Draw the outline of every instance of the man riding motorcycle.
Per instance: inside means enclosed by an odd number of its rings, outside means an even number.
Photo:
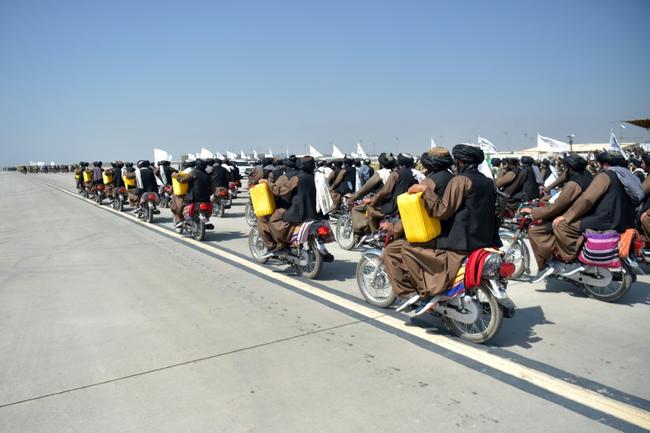
[[[289,206],[282,214],[279,220],[270,221],[269,226],[272,236],[279,248],[275,252],[281,254],[289,244],[293,227],[301,224],[307,221],[319,218],[316,209],[316,190],[314,178],[315,160],[309,156],[305,156],[300,160],[299,169],[289,178],[287,182],[274,182],[266,180],[259,181],[267,183],[271,191],[276,197],[289,202]]]
[[[188,171],[178,172],[173,173],[172,177],[177,179],[179,183],[189,183],[189,188],[187,193],[184,197],[175,196],[170,206],[171,211],[175,218],[175,227],[180,227],[183,223],[183,219],[189,217],[189,215],[184,215],[184,210],[187,205],[197,203],[209,203],[212,192],[212,184],[210,176],[206,173],[207,163],[202,159],[197,159],[194,164],[194,168]]]
[[[564,158],[564,162],[567,180],[554,202],[540,207],[520,209],[522,214],[530,214],[533,221],[541,221],[540,224],[530,226],[528,230],[528,237],[540,271],[533,281],[540,281],[554,271],[551,267],[545,268],[546,262],[551,258],[556,246],[552,228],[552,221],[557,217],[565,213],[578,198],[588,187],[592,180],[591,174],[586,171],[587,161],[579,155],[569,155]]]
[[[598,155],[598,160],[603,168],[601,172],[595,176],[589,186],[563,215],[556,218],[553,222],[553,232],[555,236],[559,259],[570,264],[554,260],[549,262],[549,266],[560,272],[570,272],[572,268],[578,268],[580,264],[575,262],[584,240],[583,233],[589,229],[599,231],[614,230],[622,234],[626,229],[634,227],[635,219],[635,207],[644,197],[642,186],[638,178],[631,173],[627,167],[627,162],[622,154],[618,152],[604,152]]]
[[[366,200],[368,216],[368,224],[371,232],[373,233],[378,229],[381,222],[385,217],[397,214],[397,197],[401,194],[405,193],[411,186],[417,183],[412,171],[414,164],[414,159],[410,154],[400,153],[397,158],[397,169],[390,174],[382,189],[371,198]]]
[[[395,239],[385,247],[383,262],[394,292],[399,299],[405,302],[410,300],[410,304],[400,304],[401,310],[416,302],[419,298],[416,285],[411,281],[409,281],[408,272],[404,264],[402,250],[408,242],[403,237],[403,231],[400,222],[394,225],[390,223],[385,223],[381,226]],[[446,148],[436,147],[423,154],[420,160],[426,171],[426,176],[421,185],[427,188],[428,193],[423,194],[424,204],[428,211],[432,210],[434,197],[443,197],[447,186],[453,177],[450,169],[454,162]],[[435,246],[435,240],[430,244]],[[446,221],[441,224],[448,224]]]
[[[433,242],[422,244],[405,243],[403,250],[404,265],[410,275],[411,292],[418,291],[405,304],[421,301],[415,315],[420,315],[434,308],[437,301],[436,296],[447,288],[456,276],[466,257],[472,252],[482,248],[497,247],[501,244],[498,234],[495,200],[496,194],[493,180],[488,178],[478,171],[478,166],[484,161],[484,153],[480,148],[468,145],[460,144],[451,149],[458,173],[448,183],[443,195],[439,196],[430,188],[423,184],[412,185],[409,189],[409,193],[422,192],[429,205],[430,215],[440,220],[442,230],[440,234]]]
[[[392,154],[383,153],[379,155],[378,160],[381,168],[370,177],[359,190],[350,196],[350,201],[353,202],[361,199],[370,194],[376,193],[382,189],[386,183],[393,169],[395,168],[397,161]],[[364,234],[368,228],[368,219],[366,215],[367,204],[360,204],[351,209],[352,223],[353,230],[355,234],[360,235]]]
[[[332,212],[335,213],[339,211],[342,199],[347,194],[355,191],[356,177],[356,169],[354,166],[354,160],[345,156],[343,163],[343,167],[336,174],[336,176],[330,187],[330,189],[332,200]]]

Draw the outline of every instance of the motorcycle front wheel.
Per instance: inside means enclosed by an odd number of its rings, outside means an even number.
[[[443,317],[443,321],[454,334],[462,339],[475,343],[484,343],[492,339],[499,331],[501,327],[503,319],[503,312],[495,297],[485,283],[481,283],[478,287],[468,292],[466,296],[471,296],[473,301],[477,303],[480,309],[476,321],[470,324],[459,322],[447,317]]]
[[[251,227],[255,227],[257,222],[257,219],[253,209],[252,204],[248,202],[245,209],[245,216],[247,224]]]
[[[370,254],[366,253],[361,257],[356,269],[356,278],[359,289],[362,295],[367,302],[372,305],[381,308],[386,308],[393,304],[395,300],[395,295],[383,265],[380,261],[381,257],[377,254]]]
[[[355,242],[355,238],[352,225],[352,219],[348,214],[339,218],[336,224],[335,233],[335,237],[338,244],[342,249],[347,250],[351,250],[354,246]]]
[[[584,283],[580,285],[588,294],[595,299],[606,302],[616,302],[626,295],[634,282],[634,277],[629,270],[624,267],[619,271],[610,271],[612,274],[612,281],[607,286],[601,287],[592,286]]]
[[[257,229],[253,227],[249,234],[249,248],[252,256],[254,260],[258,263],[263,264],[268,261],[269,257],[265,257],[268,251],[264,245]]]

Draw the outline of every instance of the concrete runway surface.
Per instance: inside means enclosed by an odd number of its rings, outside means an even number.
[[[211,219],[216,227],[202,244],[176,235],[171,229],[171,213],[164,208],[151,226],[77,197],[72,175],[27,175],[0,173],[0,215],[0,432],[355,432],[440,431],[486,432],[643,431],[650,428],[650,337],[650,277],[642,275],[625,298],[613,305],[590,299],[569,284],[554,282],[547,284],[511,283],[508,290],[518,309],[516,317],[505,321],[500,334],[487,346],[470,345],[455,338],[435,318],[413,321],[407,316],[369,308],[360,295],[353,276],[360,251],[344,251],[330,243],[336,262],[326,264],[318,282],[294,277],[283,267],[251,264],[247,242],[249,229],[243,218],[246,195],[237,199],[224,218]]]

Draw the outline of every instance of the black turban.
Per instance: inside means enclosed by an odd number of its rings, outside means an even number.
[[[452,154],[454,159],[466,162],[470,164],[479,165],[484,161],[484,152],[478,147],[469,145],[461,144],[457,144],[452,150]]]
[[[408,167],[412,167],[414,164],[414,160],[413,156],[407,153],[402,153],[398,154],[397,160],[399,164]]]
[[[642,161],[649,165],[650,165],[650,153],[646,152],[642,154]]]
[[[396,161],[392,153],[381,153],[378,158],[378,160],[381,166],[390,169],[394,168],[396,164]]]
[[[491,161],[491,166],[495,167],[499,167],[501,165],[502,161],[500,158],[493,158]]]
[[[439,151],[435,152],[431,151],[423,153],[420,159],[420,161],[425,169],[434,172],[445,170],[449,168],[453,165],[453,160],[446,149],[443,151]],[[443,149],[441,148],[435,148],[431,150]]]
[[[563,161],[565,165],[575,171],[580,172],[584,171],[587,165],[587,161],[582,157],[578,155],[571,155],[571,154],[564,157]]]
[[[289,159],[285,159],[283,165],[286,167],[295,169],[297,167],[297,163],[296,159],[287,158]]]
[[[532,157],[528,156],[522,156],[521,159],[521,163],[525,165],[531,165],[534,163],[534,159]]]
[[[197,168],[201,170],[205,170],[207,165],[206,161],[202,159],[197,159],[195,162],[196,169]]]
[[[598,155],[598,161],[602,164],[607,164],[611,166],[627,167],[627,162],[624,156],[620,152],[612,151],[606,151],[608,152],[603,152]]]
[[[306,172],[313,172],[315,169],[316,164],[314,158],[310,156],[305,156],[299,161],[299,165],[302,170]]]

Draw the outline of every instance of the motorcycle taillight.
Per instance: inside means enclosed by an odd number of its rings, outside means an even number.
[[[154,193],[149,193],[148,195],[148,199],[151,201],[155,201],[156,199],[156,194]]]
[[[220,196],[223,197],[227,197],[228,195],[228,191],[226,190],[221,190],[220,192]]]
[[[212,209],[212,205],[209,203],[200,203],[199,206],[201,212],[211,212]]]
[[[319,226],[317,230],[317,235],[320,237],[327,237],[330,233],[331,232],[328,226]]]
[[[506,279],[510,277],[514,274],[515,270],[515,266],[513,263],[507,262],[502,262],[499,268],[499,273],[502,278],[506,278]]]

